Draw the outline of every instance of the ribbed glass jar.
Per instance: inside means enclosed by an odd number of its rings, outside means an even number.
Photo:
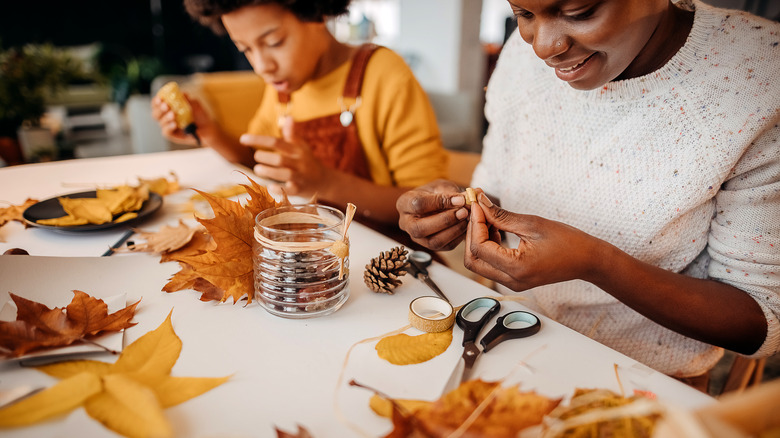
[[[327,315],[339,309],[348,298],[348,256],[344,261],[344,275],[339,279],[339,258],[328,250],[331,244],[343,239],[344,213],[331,207],[315,204],[280,206],[259,213],[255,220],[255,241],[253,247],[254,285],[256,298],[261,306],[274,315],[289,318],[308,318]]]

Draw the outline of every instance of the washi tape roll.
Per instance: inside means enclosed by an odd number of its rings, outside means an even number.
[[[455,313],[451,304],[440,298],[431,296],[424,296],[414,299],[410,304],[409,321],[412,326],[422,331],[430,333],[442,332],[452,327],[455,317]]]

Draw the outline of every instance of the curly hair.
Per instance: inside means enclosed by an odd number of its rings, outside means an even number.
[[[246,6],[276,4],[294,14],[299,20],[307,22],[324,22],[326,17],[334,17],[347,13],[350,0],[184,0],[185,7],[189,15],[203,25],[209,27],[218,35],[224,35],[226,31],[221,20],[222,15],[230,13]]]

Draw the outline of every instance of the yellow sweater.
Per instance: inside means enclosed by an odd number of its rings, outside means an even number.
[[[358,132],[368,163],[373,181],[378,184],[410,187],[424,184],[438,178],[447,178],[447,156],[442,146],[434,112],[425,93],[402,58],[389,49],[379,48],[370,58],[367,66],[361,91],[361,103],[354,114]],[[300,89],[292,93],[289,114],[298,122],[341,112],[339,99],[342,95],[345,81],[352,62],[348,61],[325,76],[308,82]],[[277,121],[285,113],[285,107],[278,103],[278,95],[274,88],[267,86],[260,107],[249,125],[249,134],[282,136]],[[345,105],[352,105],[352,100],[345,100]]]

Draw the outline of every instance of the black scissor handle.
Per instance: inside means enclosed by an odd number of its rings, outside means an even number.
[[[541,323],[538,317],[531,313],[524,311],[513,311],[498,318],[495,326],[482,338],[480,342],[483,347],[483,351],[486,352],[502,342],[509,339],[522,338],[530,336],[538,332],[541,328]],[[520,322],[525,323],[525,327],[512,327],[512,323]]]
[[[476,339],[477,335],[484,326],[500,309],[500,303],[492,298],[482,297],[471,300],[459,310],[456,316],[457,325],[464,330],[464,335],[462,345],[464,346],[469,342],[473,343]],[[489,308],[479,319],[475,320],[468,319],[469,314],[480,308]]]

